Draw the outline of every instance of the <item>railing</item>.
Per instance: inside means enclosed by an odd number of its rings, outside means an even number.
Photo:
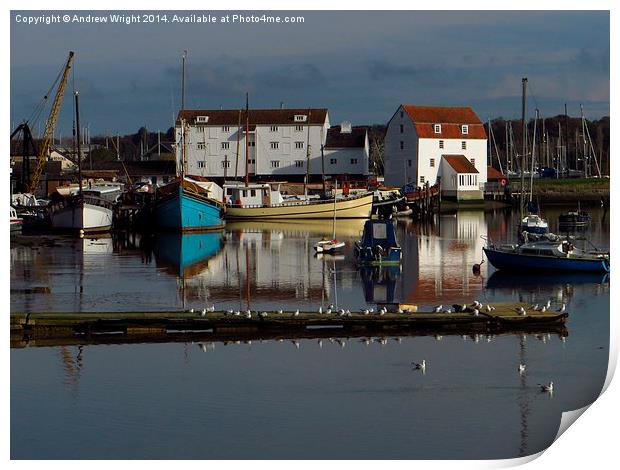
[[[311,200],[294,201],[277,204],[263,205],[265,204],[227,204],[228,207],[239,208],[254,208],[269,207],[273,208],[282,207],[290,207],[314,205],[325,204],[334,204],[333,198],[329,199]],[[371,195],[371,193],[364,193],[364,194],[349,196],[345,196],[336,200],[336,203],[353,201]]]

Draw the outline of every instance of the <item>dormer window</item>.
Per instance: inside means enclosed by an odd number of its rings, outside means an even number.
[[[441,124],[434,124],[434,133],[439,134],[441,133]]]
[[[196,123],[203,123],[203,124],[208,122],[208,116],[196,116]]]
[[[294,122],[306,122],[307,118],[307,116],[305,115],[294,115]]]
[[[461,130],[462,134],[468,134],[468,125],[461,125]]]

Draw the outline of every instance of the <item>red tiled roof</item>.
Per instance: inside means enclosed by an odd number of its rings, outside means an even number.
[[[318,108],[310,109],[307,108],[303,109],[249,109],[249,121],[251,125],[294,125],[317,124],[322,125],[326,121],[328,110],[325,108]],[[246,117],[246,110],[211,110],[197,109],[191,110],[187,109],[183,111],[179,111],[177,118],[177,124],[180,123],[181,116],[193,124],[197,116],[208,116],[208,121],[205,125],[211,125],[220,126],[224,125],[231,126],[237,126],[239,122],[239,117],[241,113],[241,125],[245,127]],[[295,115],[304,115],[308,116],[306,122],[297,122],[293,119]]]
[[[362,148],[365,146],[367,130],[366,127],[358,126],[352,128],[350,133],[341,133],[341,125],[331,127],[328,131],[326,141],[325,148]]]
[[[463,155],[441,155],[455,171],[457,173],[463,173],[470,174],[479,173],[473,164]]]
[[[427,106],[401,105],[416,127],[416,131],[419,137],[424,138],[476,139],[486,139],[487,137],[484,127],[481,121],[474,111],[469,107],[449,107]],[[434,133],[433,124],[441,124],[441,133]],[[468,133],[464,135],[461,131],[461,125],[468,124]]]
[[[506,179],[506,176],[504,175],[498,170],[491,166],[487,166],[487,180],[497,180]]]

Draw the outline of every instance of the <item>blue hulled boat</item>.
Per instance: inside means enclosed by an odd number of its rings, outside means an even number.
[[[578,249],[568,241],[538,241],[519,245],[503,245],[499,246],[489,245],[483,249],[490,263],[499,270],[519,270],[582,271],[606,273],[610,271],[610,260],[609,253],[597,252],[586,252]]]
[[[221,188],[213,183],[198,182],[187,178],[178,178],[178,179],[158,189],[155,204],[155,222],[158,227],[178,231],[195,231],[221,229],[224,225],[225,205],[221,202]]]
[[[393,220],[367,220],[365,223],[362,239],[355,242],[355,255],[360,265],[396,265],[400,264],[402,256],[401,248],[398,244],[396,239]]]

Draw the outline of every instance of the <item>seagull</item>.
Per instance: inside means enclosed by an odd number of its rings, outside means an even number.
[[[201,312],[201,316],[205,317],[204,316],[206,315],[207,311],[208,310],[203,308]]]
[[[546,309],[549,309],[551,306],[551,300],[548,300],[545,306],[546,306]]]
[[[207,311],[209,312],[213,312],[215,311],[215,307],[213,304],[212,306],[207,308]]]
[[[478,308],[482,307],[482,305],[478,300],[474,300],[473,305],[474,308]]]
[[[543,313],[546,312],[547,308],[546,306],[543,306],[540,311]]]
[[[229,309],[228,311],[227,309],[227,314],[231,315],[235,312],[231,309]]]
[[[370,308],[369,311],[369,313],[374,313],[374,308]]]
[[[344,316],[346,312],[345,311],[344,309],[340,309],[339,314],[341,315],[339,316]]]
[[[479,316],[479,311],[476,307],[473,312],[474,317],[475,316]]]
[[[328,308],[333,310],[334,309],[334,305],[332,304],[331,303],[328,307]]]
[[[239,311],[235,311],[234,314],[236,316],[240,316],[241,314],[242,313],[238,310]]]
[[[425,359],[423,359],[421,363],[417,363],[413,362],[412,365],[413,365],[415,370],[420,370],[425,371],[426,365]]]
[[[467,309],[467,305],[465,304],[464,303],[461,307],[461,312],[465,312]]]
[[[321,338],[320,340],[319,338],[318,343],[319,348],[323,349],[322,348],[322,343],[323,345]]]
[[[443,313],[449,314],[452,313],[452,309],[450,308],[448,308],[444,310]]]
[[[279,315],[283,314],[283,310],[279,309],[281,310],[278,310],[278,314],[281,314]]]
[[[536,305],[531,306],[531,309],[536,311],[540,310],[540,308],[539,304],[534,304]]]
[[[551,381],[547,385],[543,384],[538,384],[541,389],[542,392],[549,392],[549,393],[553,392],[553,382]]]
[[[521,306],[516,308],[515,307],[515,311],[521,315],[524,316],[526,315],[526,313],[525,309]]]
[[[518,370],[519,374],[523,374],[524,373],[526,368],[525,364],[521,364],[521,362],[518,366]]]
[[[383,309],[382,308],[379,312],[379,315],[382,316],[387,312]]]
[[[299,349],[300,347],[300,343],[298,341],[294,340],[295,341],[292,341],[296,348]]]
[[[245,313],[247,314],[245,315],[247,319],[251,319],[252,317],[251,312],[249,311]]]
[[[562,303],[562,305],[560,309],[558,309],[558,312],[563,313],[566,311],[566,304],[564,303]]]
[[[194,313],[194,308],[190,308],[192,309],[189,309],[189,313]]]
[[[327,315],[330,315],[332,313],[332,309],[330,308],[328,308],[326,312]]]
[[[319,307],[318,313],[321,314],[323,313],[322,307]]]
[[[263,313],[262,311],[259,315],[259,317],[264,318],[268,316],[268,313],[263,311]],[[249,311],[248,312],[249,314]]]
[[[346,315],[349,316],[351,315],[351,312],[348,308],[345,312]]]
[[[299,316],[299,309],[298,309],[294,312],[293,316],[295,316],[295,317]]]
[[[487,304],[486,308],[487,312],[491,312],[495,310],[496,310],[496,308],[492,306]]]
[[[363,312],[364,315],[369,315],[370,311],[368,309],[364,309]]]
[[[440,304],[440,305],[434,307],[434,313],[440,313],[442,311],[443,307],[444,306]]]

